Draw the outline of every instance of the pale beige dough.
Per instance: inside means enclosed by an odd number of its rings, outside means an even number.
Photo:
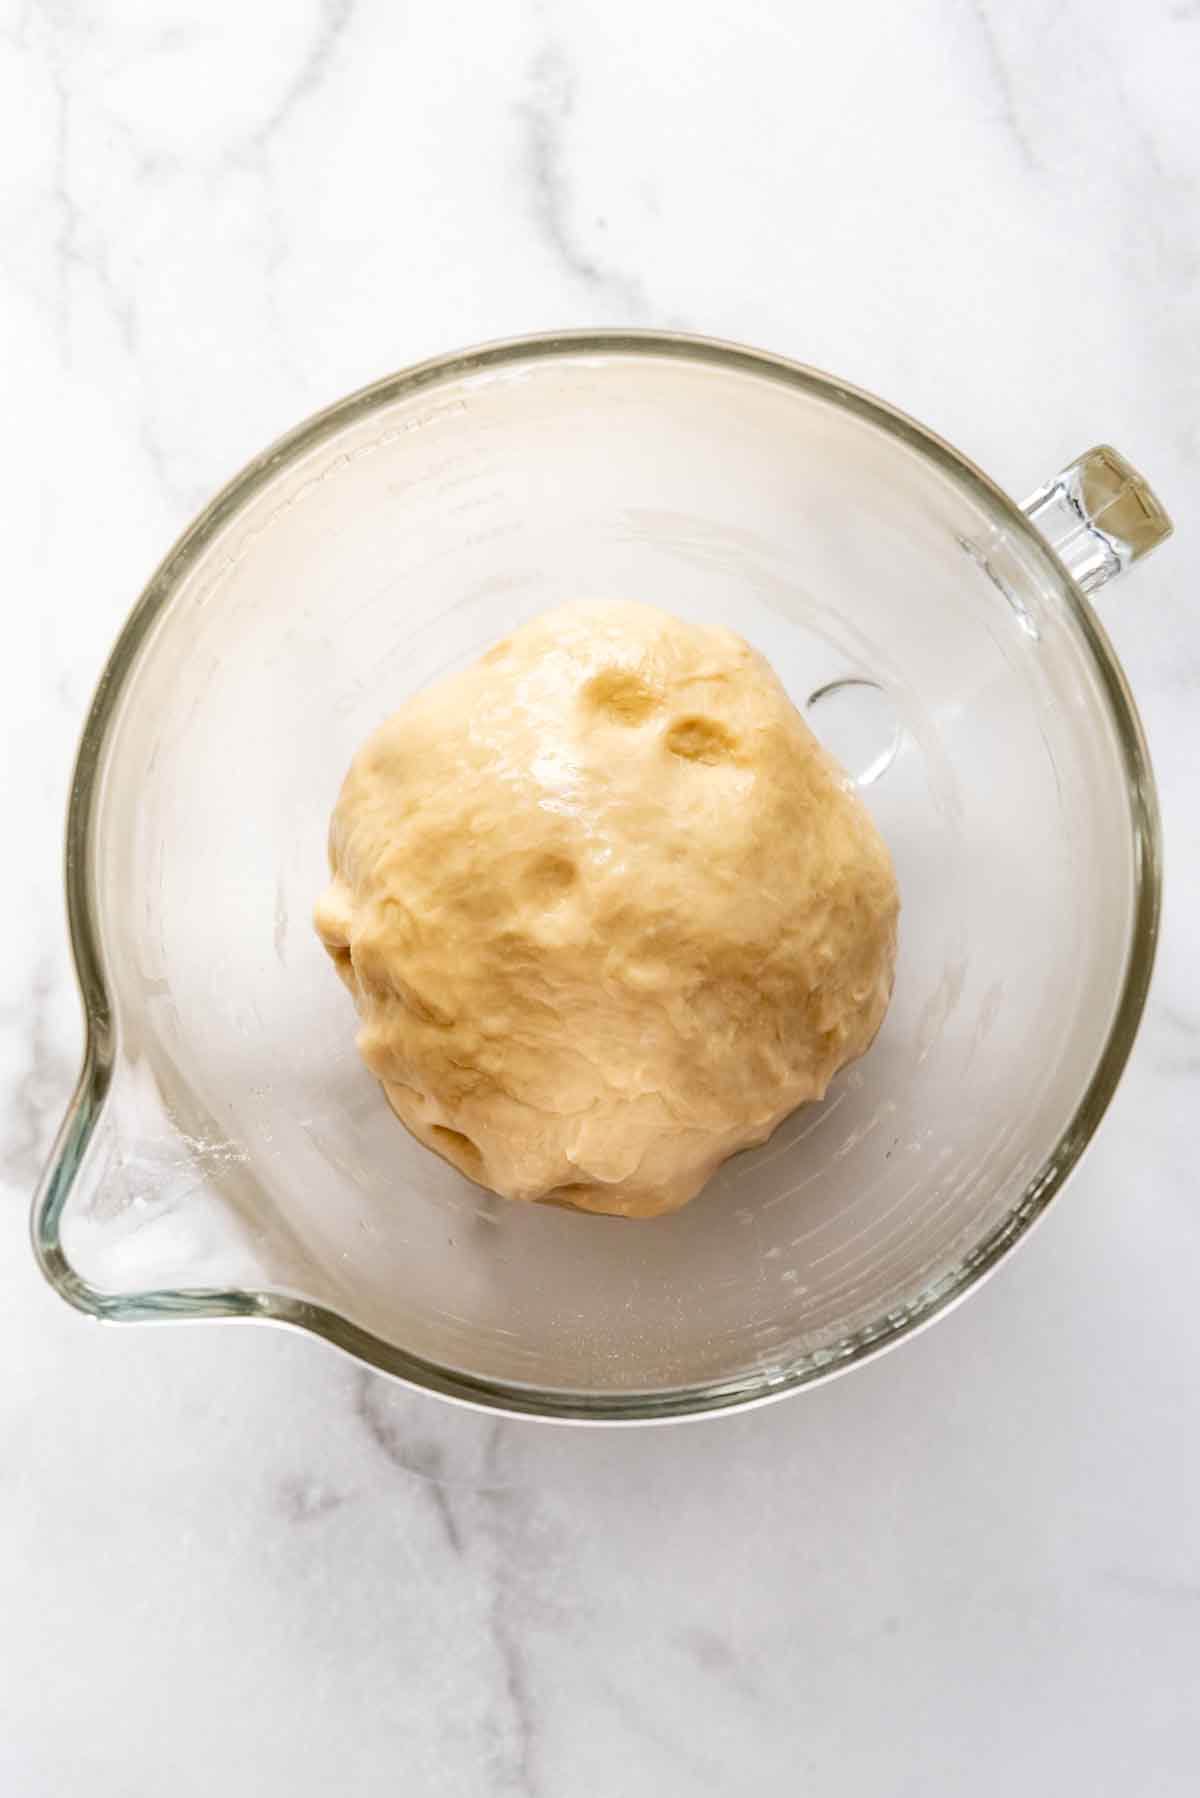
[[[316,909],[316,926],[360,1010],[359,1050],[409,1131],[473,1179],[512,1199],[554,1201],[591,1211],[646,1217],[685,1205],[729,1154],[763,1140],[796,1105],[822,1097],[833,1073],[868,1048],[889,1004],[899,904],[890,856],[868,813],[792,705],[766,661],[730,630],[693,626],[643,604],[598,602],[568,605],[532,620],[470,667],[417,694],[367,740],[351,764],[330,827],[331,884]]]

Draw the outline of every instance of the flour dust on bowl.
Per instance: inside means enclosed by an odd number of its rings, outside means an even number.
[[[1154,956],[1160,873],[1154,790],[1134,706],[1085,593],[1166,536],[1170,525],[1141,480],[1110,450],[1092,451],[1020,509],[955,452],[899,413],[816,372],[728,345],[661,335],[603,334],[520,340],[422,366],[351,397],[278,443],[220,494],[162,564],[114,650],[82,741],[69,818],[67,876],[72,935],[90,1031],[85,1067],[34,1209],[34,1244],[47,1274],[70,1301],[108,1319],[257,1316],[293,1322],[427,1388],[509,1410],[572,1418],[649,1419],[727,1408],[814,1381],[893,1342],[965,1292],[1022,1234],[1068,1174],[1098,1123],[1131,1048]],[[875,1046],[760,1148],[733,1158],[688,1208],[646,1224],[508,1202],[486,1194],[406,1135],[357,1057],[346,1003],[309,921],[325,877],[325,825],[352,751],[404,698],[541,612],[582,593],[639,598],[694,622],[729,624],[765,654],[814,729],[849,769],[893,853],[903,904],[895,997]]]

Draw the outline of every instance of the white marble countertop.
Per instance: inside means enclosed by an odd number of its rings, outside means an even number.
[[[798,1791],[834,1798],[998,1798],[1011,1792],[1183,1798],[1200,1787],[1200,1246],[1192,1114],[1200,1071],[1198,841],[1200,267],[1200,6],[1188,0],[1063,0],[848,0],[840,6],[568,0],[467,8],[301,0],[0,0],[0,295],[6,652],[0,672],[5,763],[0,1279],[0,1792],[18,1798],[353,1792],[536,1798]],[[1177,517],[1178,535],[1101,606],[1142,707],[1161,783],[1169,861],[1165,930],[1154,994],[1127,1078],[1086,1166],[1026,1249],[963,1308],[892,1356],[815,1393],[717,1424],[611,1435],[492,1420],[404,1392],[299,1335],[253,1327],[98,1328],[73,1314],[40,1282],[26,1244],[26,1203],[74,1075],[81,1034],[58,885],[61,822],[77,731],[106,650],[150,567],[212,488],[285,426],[366,379],[439,350],[554,324],[674,326],[754,342],[837,371],[924,418],[1020,495],[1094,440],[1111,440],[1146,472]]]

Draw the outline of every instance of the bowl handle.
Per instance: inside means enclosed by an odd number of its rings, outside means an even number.
[[[1102,444],[1085,452],[1023,502],[1022,510],[1046,540],[1080,588],[1089,595],[1164,541],[1173,531],[1172,519],[1140,474],[1113,448]]]

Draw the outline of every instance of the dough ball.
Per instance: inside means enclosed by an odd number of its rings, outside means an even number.
[[[867,1049],[886,1013],[893,975],[899,898],[887,848],[847,780],[805,725],[767,663],[738,636],[631,603],[579,603],[537,617],[468,668],[417,694],[367,740],[352,763],[331,823],[331,884],[316,910],[316,928],[359,1007],[359,1050],[407,1129],[475,1181],[513,1199],[556,1202],[590,1211],[645,1217],[682,1207],[729,1154],[762,1141],[796,1105],[822,1097],[833,1073]]]

